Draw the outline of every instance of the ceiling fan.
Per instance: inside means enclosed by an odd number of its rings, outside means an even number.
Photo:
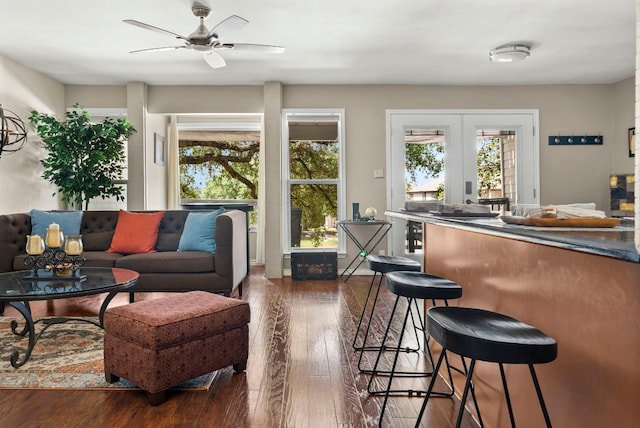
[[[122,22],[145,29],[172,36],[183,41],[184,45],[141,49],[129,52],[132,53],[184,49],[192,50],[202,54],[208,65],[214,68],[220,68],[226,65],[225,59],[217,52],[223,50],[233,50],[266,53],[280,53],[285,51],[284,47],[270,45],[237,43],[223,43],[219,40],[222,36],[226,37],[230,34],[243,28],[249,22],[245,19],[234,14],[220,22],[210,30],[204,24],[204,20],[208,18],[212,10],[207,6],[195,4],[192,8],[193,14],[198,18],[200,22],[196,30],[187,36],[183,36],[179,34],[135,20],[127,19]]]

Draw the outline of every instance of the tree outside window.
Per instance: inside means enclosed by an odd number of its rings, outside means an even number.
[[[223,132],[213,131],[188,131],[179,133],[179,146],[180,196],[182,200],[239,200],[258,199],[258,181],[260,138],[260,132],[227,131]]]

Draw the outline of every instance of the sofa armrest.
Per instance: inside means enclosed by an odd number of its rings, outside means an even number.
[[[215,240],[216,242],[215,263],[216,273],[221,277],[227,280],[230,291],[235,290],[242,282],[248,273],[247,268],[247,234],[246,213],[239,210],[229,210],[218,216],[216,220]]]
[[[0,272],[7,272],[13,270],[13,261],[16,255],[24,253],[26,242],[26,236],[30,233],[31,227],[31,220],[29,214],[12,214],[8,215],[0,215]]]

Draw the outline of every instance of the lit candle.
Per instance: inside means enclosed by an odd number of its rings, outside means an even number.
[[[46,243],[48,247],[53,248],[58,248],[61,246],[60,231],[59,225],[55,223],[51,223],[48,228],[46,238]]]

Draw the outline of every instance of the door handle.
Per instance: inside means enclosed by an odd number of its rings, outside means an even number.
[[[472,192],[472,182],[470,181],[466,181],[465,184],[465,194],[470,195]]]

